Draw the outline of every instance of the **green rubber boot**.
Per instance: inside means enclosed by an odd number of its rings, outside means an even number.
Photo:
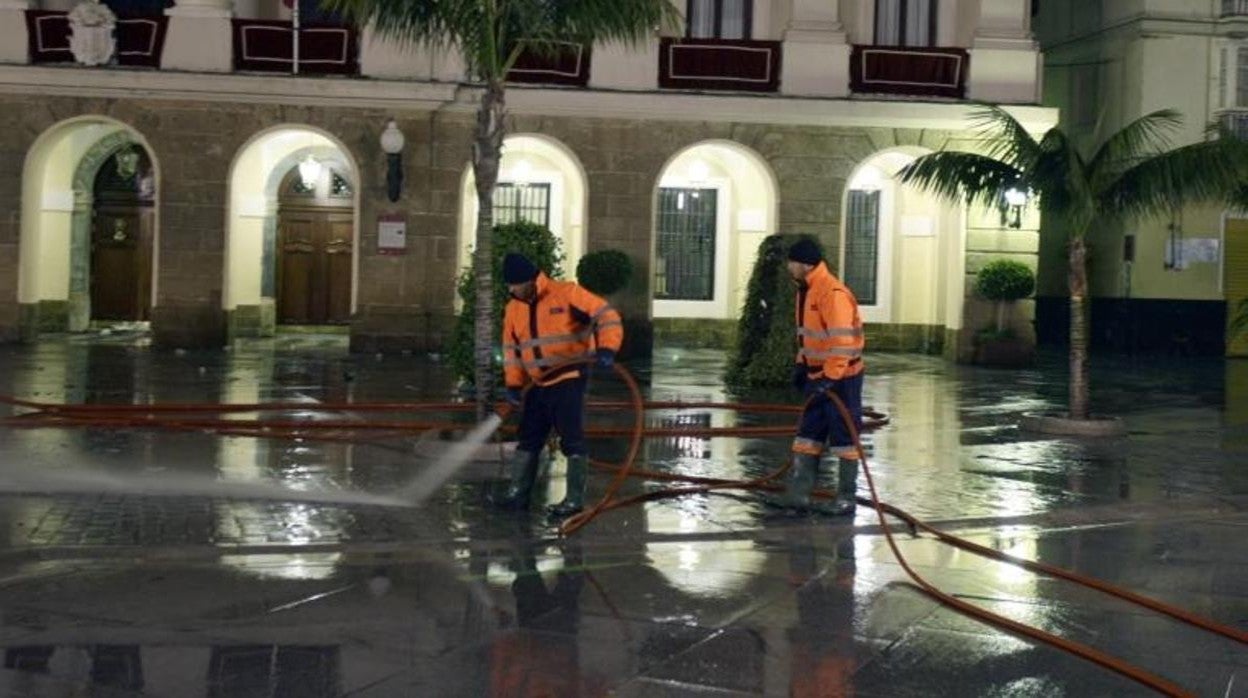
[[[794,452],[792,456],[792,463],[785,482],[785,491],[779,499],[778,504],[785,507],[805,510],[810,508],[812,491],[817,477],[819,457],[814,455]]]
[[[573,515],[582,511],[584,507],[584,499],[587,477],[588,460],[587,455],[582,455],[567,456],[566,493],[564,500],[558,504],[548,508],[548,513],[551,518],[562,519]]]
[[[838,458],[837,496],[830,506],[830,514],[837,516],[852,516],[856,509],[856,492],[859,461],[855,459]]]
[[[531,493],[536,476],[538,461],[538,454],[516,449],[509,463],[510,467],[510,482],[503,497],[493,498],[492,503],[496,508],[512,510],[523,510],[529,507]]]

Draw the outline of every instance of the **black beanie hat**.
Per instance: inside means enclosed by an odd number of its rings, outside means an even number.
[[[503,267],[503,274],[506,284],[520,284],[533,280],[538,274],[538,269],[532,262],[522,255],[517,253],[508,253],[505,257]]]
[[[802,238],[790,247],[788,253],[788,260],[816,266],[822,261],[822,253],[817,243],[809,238]]]

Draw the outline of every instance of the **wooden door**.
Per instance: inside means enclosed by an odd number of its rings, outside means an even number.
[[[278,240],[278,321],[283,324],[344,324],[349,323],[353,258],[352,240],[353,218],[351,213],[332,209],[293,208],[281,210]]]
[[[94,209],[91,241],[90,284],[92,319],[110,321],[145,321],[149,319],[153,212],[150,207],[136,206],[104,205]]]

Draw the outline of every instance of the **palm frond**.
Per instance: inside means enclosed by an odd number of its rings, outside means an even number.
[[[1210,202],[1230,202],[1245,189],[1243,184],[1248,178],[1248,160],[1245,156],[1248,146],[1242,142],[1221,139],[1192,144],[1151,156],[1126,169],[1097,194],[1098,206],[1103,215],[1121,218],[1165,215],[1187,203]]]
[[[647,38],[657,29],[678,29],[681,22],[681,14],[671,0],[510,0],[508,13],[517,19],[526,41],[591,43],[595,41],[620,42],[633,45]]]
[[[1090,178],[1095,182],[1108,182],[1119,173],[1146,158],[1165,151],[1171,147],[1171,137],[1182,124],[1182,116],[1175,110],[1166,109],[1150,113],[1131,122],[1108,138],[1096,151],[1089,163]]]
[[[1003,162],[1022,170],[1029,169],[1040,153],[1039,145],[1030,133],[1007,110],[995,105],[980,105],[972,113],[970,120],[973,128],[977,133],[977,142],[981,145],[984,155]]]
[[[1027,185],[1022,180],[1023,172],[1006,163],[982,154],[952,151],[941,151],[920,157],[902,169],[897,175],[898,180],[932,194],[948,200],[995,206],[1004,191],[1012,186]]]

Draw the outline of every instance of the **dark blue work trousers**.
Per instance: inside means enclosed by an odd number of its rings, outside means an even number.
[[[561,449],[566,456],[584,455],[586,451],[584,432],[584,420],[587,379],[583,377],[568,379],[547,387],[535,386],[527,392],[520,421],[518,449],[531,453],[540,452],[553,428],[560,436]]]

